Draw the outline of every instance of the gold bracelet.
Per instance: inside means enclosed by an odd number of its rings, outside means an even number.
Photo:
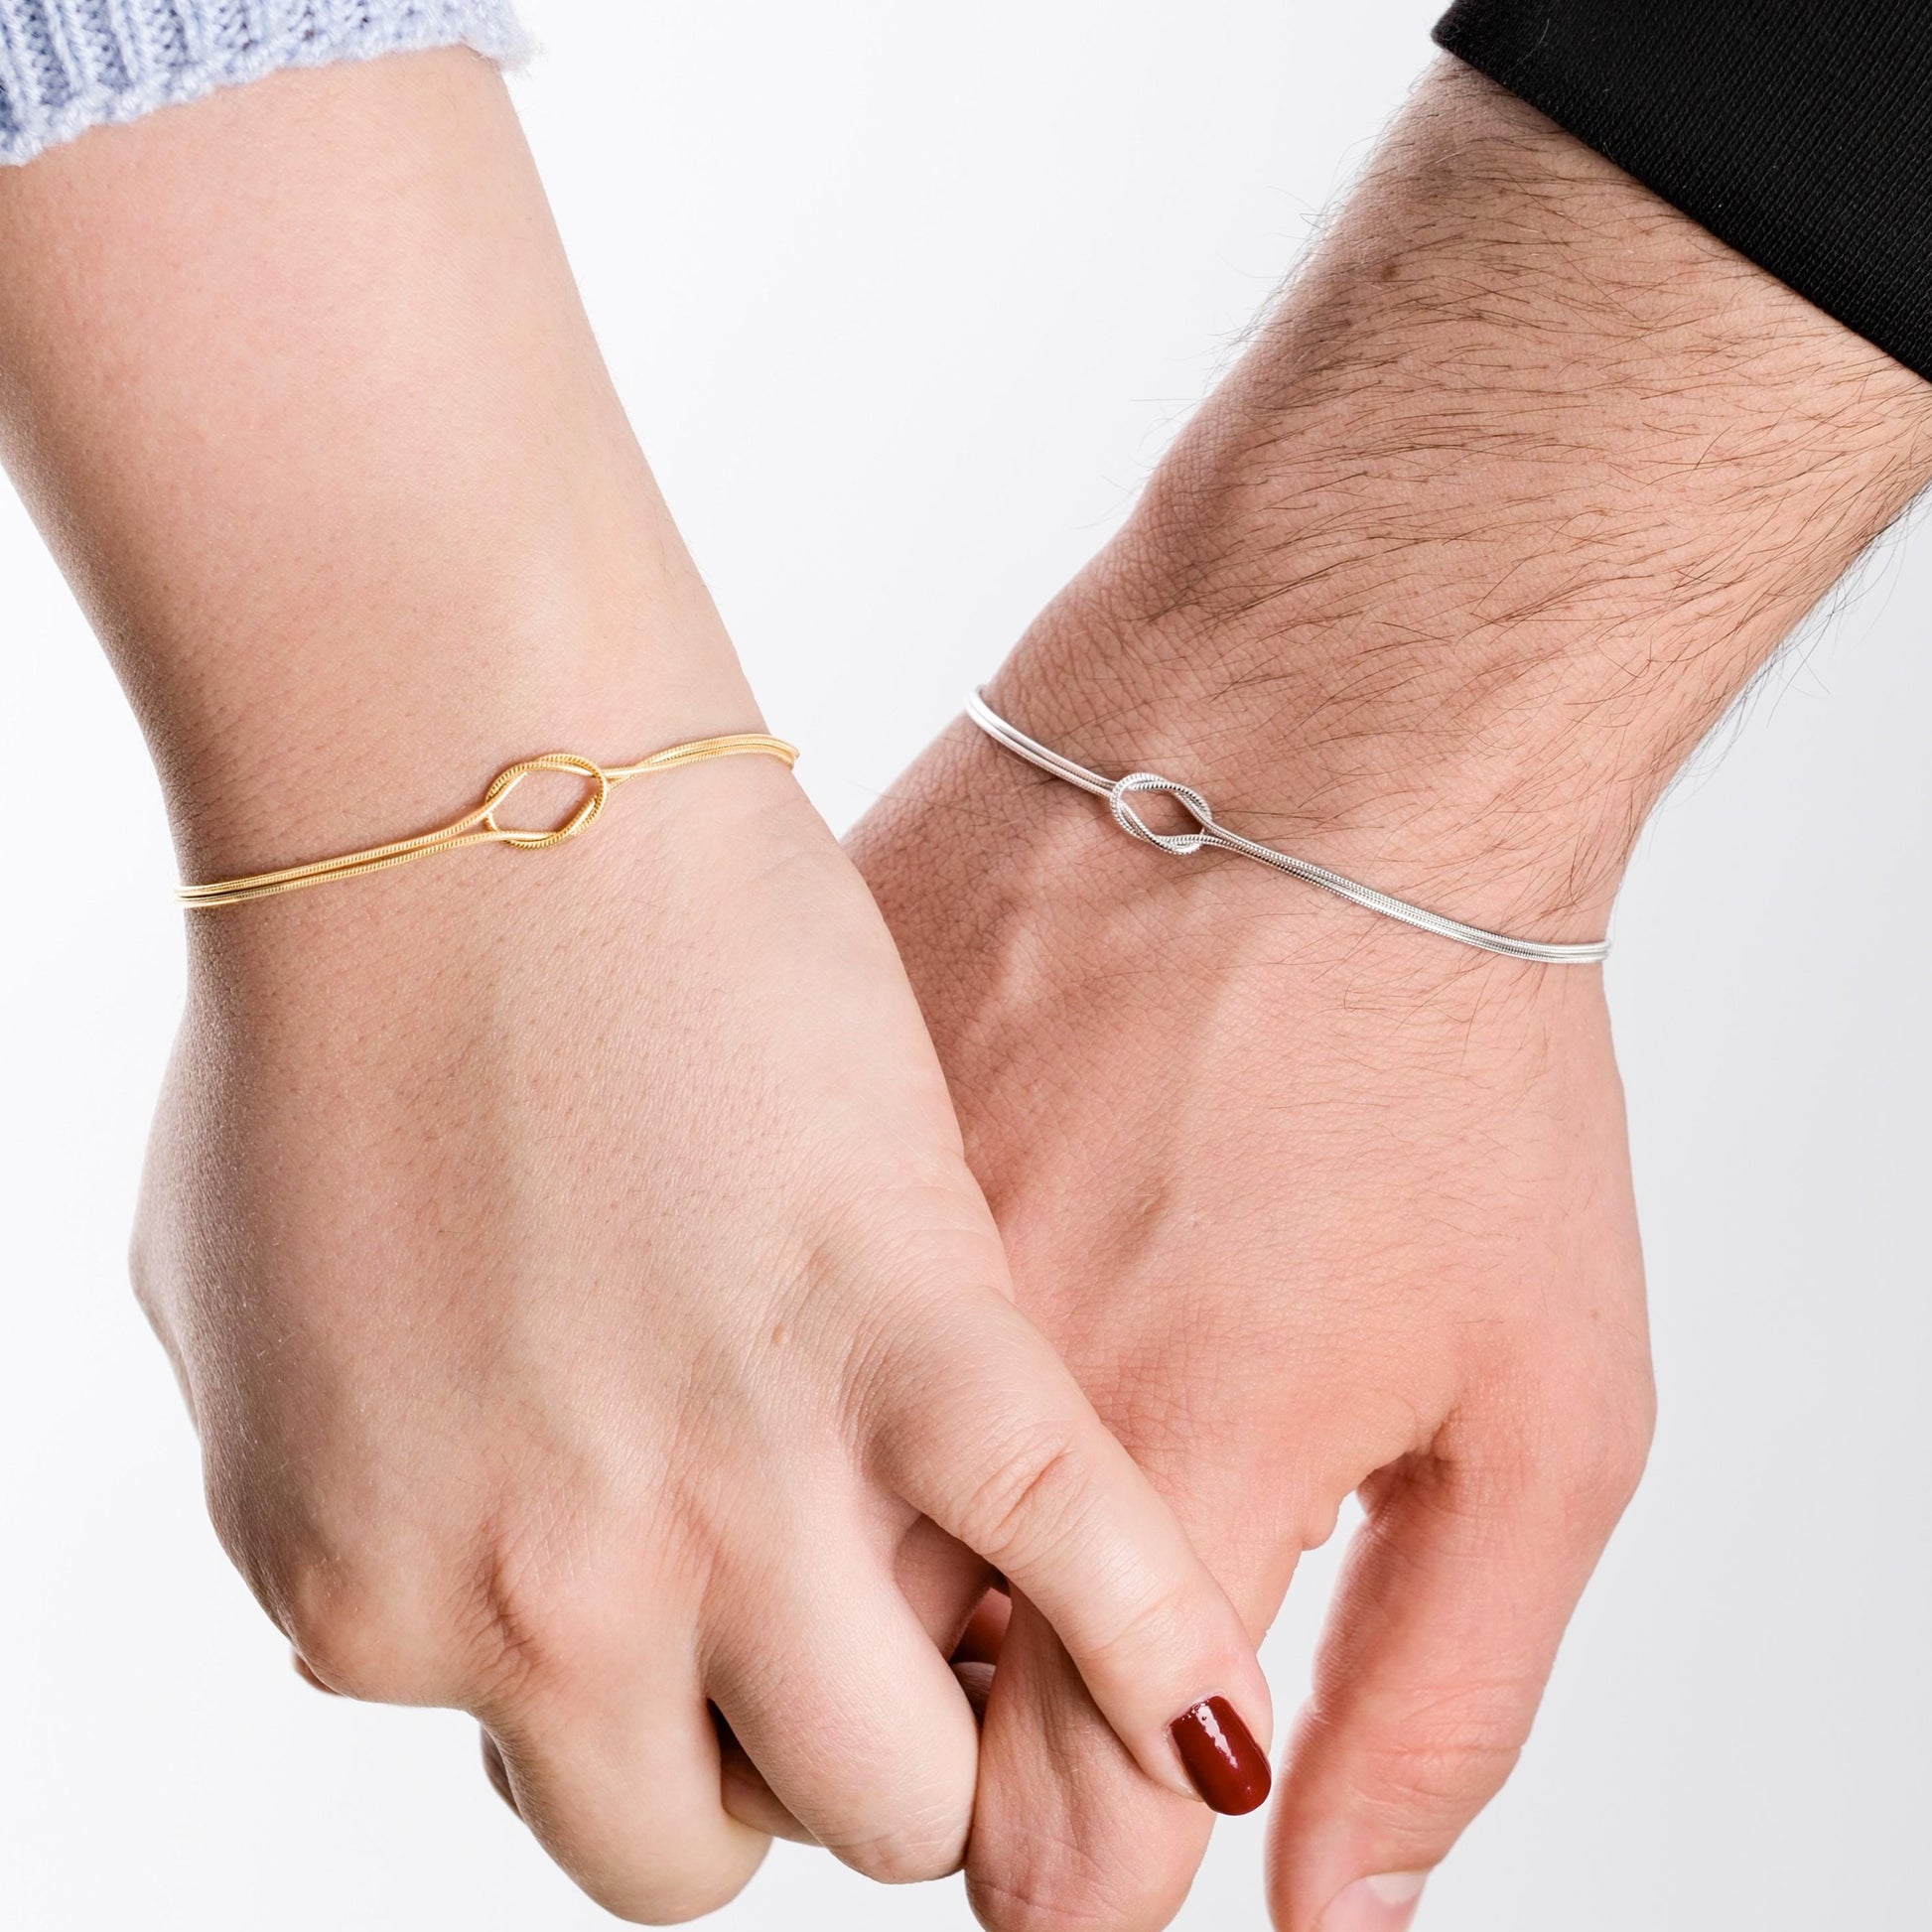
[[[208,908],[233,904],[381,871],[432,855],[477,844],[495,843],[526,851],[546,850],[581,833],[599,817],[613,789],[630,778],[722,758],[745,756],[773,757],[790,768],[799,755],[791,744],[760,732],[686,741],[655,753],[632,764],[608,768],[573,753],[550,753],[514,763],[496,773],[478,807],[442,828],[389,844],[272,872],[197,886],[177,886],[176,898],[187,908]],[[523,831],[499,826],[494,813],[522,779],[535,771],[567,771],[588,780],[590,792],[564,823],[549,832]]]

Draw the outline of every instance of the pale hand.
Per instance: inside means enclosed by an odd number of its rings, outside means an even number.
[[[140,1293],[176,1362],[204,1442],[209,1500],[223,1542],[318,1681],[353,1697],[465,1707],[487,1726],[517,1809],[562,1863],[611,1910],[650,1922],[691,1916],[729,1898],[790,1816],[854,1865],[883,1879],[933,1876],[958,1863],[973,1803],[979,1737],[945,1655],[994,1565],[1044,1602],[1151,1778],[1188,1790],[1166,1725],[1194,1700],[1223,1691],[1266,1731],[1266,1693],[1238,1617],[1047,1346],[1013,1311],[999,1237],[964,1161],[942,1080],[891,943],[857,876],[779,763],[740,758],[645,778],[616,796],[593,834],[545,853],[479,848],[262,902],[191,913],[192,997],[155,1135],[135,1256]]]

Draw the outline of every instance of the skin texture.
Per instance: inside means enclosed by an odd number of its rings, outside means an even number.
[[[188,920],[189,1004],[157,1120],[134,1246],[135,1287],[177,1369],[204,1446],[209,1507],[226,1548],[317,1683],[353,1697],[465,1707],[484,1724],[501,1788],[564,1867],[614,1912],[651,1922],[692,1916],[732,1896],[790,1820],[879,1878],[928,1877],[958,1863],[974,1802],[978,1731],[946,1657],[994,1566],[1043,1601],[1149,1779],[1194,1810],[1168,1722],[1220,1693],[1267,1738],[1268,1699],[1240,1618],[1053,1353],[1014,1310],[1004,1258],[902,970],[857,874],[781,765],[738,759],[629,784],[585,838],[538,856],[488,849]],[[506,761],[553,748],[623,762],[672,741],[759,725],[732,653],[610,390],[498,76],[457,52],[290,75],[76,142],[0,182],[0,430],[9,464],[109,646],[156,752],[187,879],[217,879],[351,849],[444,822]],[[560,780],[517,804],[520,828],[558,822],[578,793]]]
[[[1272,1811],[1268,1893],[1281,1932],[1400,1932],[1432,1868],[1514,1766],[1568,1616],[1642,1468],[1652,1414],[1640,1258],[1601,973],[1498,961],[1413,932],[1226,856],[1179,862],[1122,838],[1098,804],[1021,764],[961,723],[921,758],[851,841],[908,963],[1029,1311],[1179,1513],[1259,1635],[1351,1491],[1365,1506]],[[1523,105],[1448,62],[1429,74],[1240,364],[1162,463],[1125,530],[1036,622],[990,688],[1005,717],[1097,770],[1151,770],[1197,785],[1233,827],[1470,921],[1549,940],[1598,936],[1639,826],[1678,765],[1800,617],[1932,476],[1932,389],[1736,257]],[[1210,1825],[1143,1780],[1104,1730],[1045,1623],[1021,1596],[993,1677],[968,1886],[995,1932],[1133,1932],[1166,1924],[1186,1891]]]

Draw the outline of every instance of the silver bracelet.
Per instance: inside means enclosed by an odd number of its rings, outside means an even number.
[[[1248,857],[1374,911],[1436,935],[1493,954],[1536,963],[1595,965],[1607,958],[1610,941],[1559,944],[1512,938],[1420,907],[1309,862],[1242,837],[1219,824],[1204,797],[1192,787],[1141,770],[1112,781],[1035,742],[992,710],[981,693],[975,691],[965,707],[972,722],[1007,751],[1055,777],[1108,801],[1115,820],[1125,832],[1168,853],[1189,857],[1208,847]],[[1152,829],[1129,802],[1134,793],[1159,792],[1172,796],[1196,823],[1197,830],[1163,834]]]

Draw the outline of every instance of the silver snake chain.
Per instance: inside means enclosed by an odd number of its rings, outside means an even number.
[[[1219,824],[1205,798],[1190,786],[1142,770],[1111,780],[1038,743],[996,713],[978,691],[968,699],[966,710],[972,722],[1005,750],[1047,773],[1108,802],[1114,819],[1125,832],[1168,853],[1189,857],[1208,847],[1250,858],[1373,911],[1457,943],[1513,959],[1546,964],[1598,965],[1609,955],[1610,941],[1560,944],[1521,939],[1490,931],[1412,904],[1311,863],[1245,838]],[[1129,802],[1131,795],[1153,791],[1171,796],[1197,823],[1197,831],[1163,834],[1150,827]]]

